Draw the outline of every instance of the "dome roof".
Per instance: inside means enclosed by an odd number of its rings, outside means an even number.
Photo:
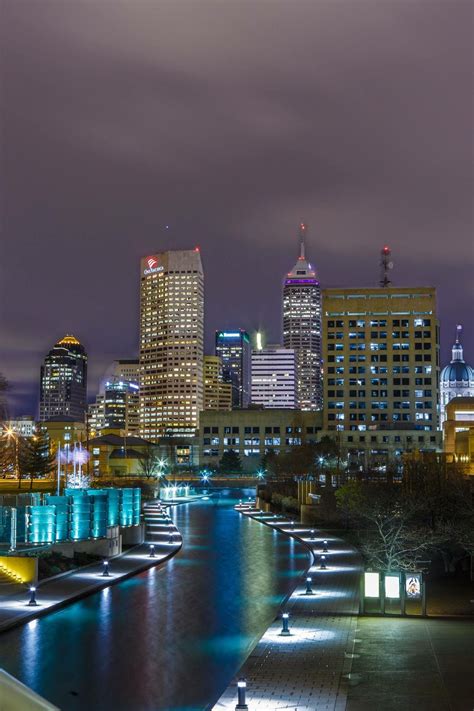
[[[449,365],[445,366],[441,372],[440,381],[442,383],[465,382],[474,383],[474,369],[463,361],[458,360],[450,363]]]
[[[449,365],[445,366],[442,370],[440,376],[440,384],[461,383],[467,383],[474,386],[474,369],[464,361],[463,354],[463,348],[460,339],[463,326],[459,325],[456,328],[456,339],[452,349],[452,359]]]

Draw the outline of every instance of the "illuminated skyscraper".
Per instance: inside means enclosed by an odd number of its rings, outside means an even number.
[[[232,408],[238,408],[247,407],[250,399],[250,341],[248,333],[244,330],[240,329],[229,331],[216,331],[215,351],[222,361],[223,381],[232,384]]]
[[[267,345],[267,347],[252,351],[251,364],[251,396],[252,404],[259,404],[266,408],[292,409],[296,407],[295,386],[295,352],[291,349],[285,349],[278,345]]]
[[[40,396],[39,419],[42,421],[65,416],[80,422],[84,421],[87,401],[87,355],[84,348],[76,338],[67,334],[63,339],[57,342],[47,355],[41,368],[40,381]]]
[[[286,276],[283,289],[283,344],[285,348],[294,350],[296,357],[296,371],[297,379],[296,390],[298,407],[302,410],[313,410],[320,409],[322,405],[321,352],[321,292],[315,269],[307,260],[305,254],[305,239],[306,225],[300,224],[300,255],[297,262],[291,271]]]
[[[222,372],[222,363],[220,357],[215,356],[205,355],[203,365],[204,389],[204,410],[230,410],[232,407],[232,383],[224,382]]]
[[[151,255],[141,259],[140,326],[140,433],[146,439],[155,441],[164,436],[185,436],[193,434],[198,425],[199,412],[203,409],[203,346],[204,324],[204,278],[199,249],[191,250],[170,251]]]

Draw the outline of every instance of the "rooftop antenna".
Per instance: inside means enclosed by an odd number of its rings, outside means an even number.
[[[304,223],[300,223],[299,227],[300,247],[300,254],[299,259],[304,260],[305,258],[305,237],[307,229],[307,225]]]
[[[388,287],[392,283],[389,277],[389,271],[393,269],[393,263],[391,260],[391,251],[388,246],[384,246],[381,251],[380,268],[380,286],[384,288]]]

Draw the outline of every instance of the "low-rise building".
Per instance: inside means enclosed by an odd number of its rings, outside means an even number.
[[[134,436],[123,436],[117,431],[105,431],[100,437],[95,437],[89,441],[89,450],[91,466],[91,471],[95,476],[106,477],[144,475],[140,462],[145,458],[152,445],[150,441]]]
[[[456,461],[463,465],[467,474],[474,476],[474,397],[454,397],[447,405],[445,409],[444,432],[444,451],[451,460]]]
[[[87,437],[86,424],[82,421],[77,421],[71,417],[61,416],[63,417],[52,418],[41,423],[41,428],[48,433],[50,442],[55,450],[59,445],[62,449],[67,446],[71,446],[79,442],[86,443]]]
[[[6,423],[6,428],[10,430],[21,437],[25,437],[28,438],[33,436],[35,432],[36,427],[36,423],[34,418],[30,416],[22,416],[11,420]]]
[[[198,437],[199,466],[204,467],[217,467],[225,451],[234,450],[241,457],[243,472],[254,472],[260,465],[261,459],[270,448],[278,453],[307,442],[316,442],[322,426],[322,416],[320,412],[316,412],[282,409],[264,409],[248,408],[229,411],[205,411],[201,413]]]

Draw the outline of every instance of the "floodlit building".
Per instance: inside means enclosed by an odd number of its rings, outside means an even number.
[[[62,449],[71,447],[78,443],[86,444],[87,436],[86,425],[84,421],[75,421],[74,418],[58,417],[45,421],[41,423],[41,428],[48,436],[53,449],[56,449],[59,445]]]
[[[284,348],[278,345],[268,345],[260,350],[253,350],[251,358],[251,398],[252,404],[259,404],[265,408],[292,409],[296,408],[296,369],[295,350]]]
[[[84,348],[74,336],[68,335],[57,342],[47,355],[41,368],[40,381],[40,395],[39,420],[43,421],[59,417],[70,417],[77,421],[84,421],[87,405],[87,355]]]
[[[441,372],[440,379],[440,419],[442,428],[445,418],[445,411],[448,404],[454,397],[474,397],[474,368],[464,361],[463,348],[461,341],[462,326],[458,325],[456,329],[456,337],[455,342],[452,348],[452,358],[450,364],[444,367]]]
[[[121,436],[117,432],[109,431],[98,437],[92,438],[89,442],[90,464],[91,473],[104,478],[111,476],[143,476],[143,471],[141,463],[148,455],[151,446],[150,442],[139,437],[133,436]]]
[[[106,381],[96,397],[96,401],[89,406],[89,415],[88,420],[90,434],[99,436],[103,430],[110,429],[122,430],[128,435],[139,433],[140,424],[139,419],[139,387],[137,383],[129,382],[123,380],[113,379]]]
[[[446,406],[445,410],[444,425],[444,450],[451,459],[460,463],[464,468],[466,473],[474,477],[474,397],[466,397],[458,396],[451,399]]]
[[[343,449],[367,461],[400,456],[404,450],[439,448],[438,415],[439,333],[436,311],[435,289],[426,287],[409,288],[388,286],[379,288],[323,289],[323,356],[325,364],[324,397],[324,431],[336,436]]]
[[[6,428],[10,430],[22,437],[32,437],[35,433],[36,423],[33,417],[27,416],[24,416],[8,421],[5,425]]]
[[[232,384],[223,381],[222,364],[221,357],[206,355],[203,362],[204,403],[204,410],[228,410],[232,409]]]
[[[250,399],[250,341],[248,333],[244,330],[240,329],[225,331],[216,331],[215,342],[215,352],[217,356],[221,358],[223,377],[224,382],[231,383],[232,387],[232,408],[238,408],[247,407]]]
[[[120,359],[118,360],[114,360],[107,369],[104,378],[104,383],[108,381],[123,381],[125,382],[139,384],[139,359]]]
[[[198,425],[199,413],[203,408],[203,348],[204,326],[204,277],[199,249],[167,251],[142,258],[140,268],[141,281],[140,294],[140,433],[146,440],[156,441],[164,436],[185,436],[193,435]]]
[[[283,289],[283,344],[285,348],[294,350],[296,359],[297,390],[297,406],[302,410],[313,410],[320,409],[322,405],[321,346],[321,292],[315,269],[306,258],[305,249],[305,239],[306,225],[300,224],[300,254],[294,267],[285,277]]]

